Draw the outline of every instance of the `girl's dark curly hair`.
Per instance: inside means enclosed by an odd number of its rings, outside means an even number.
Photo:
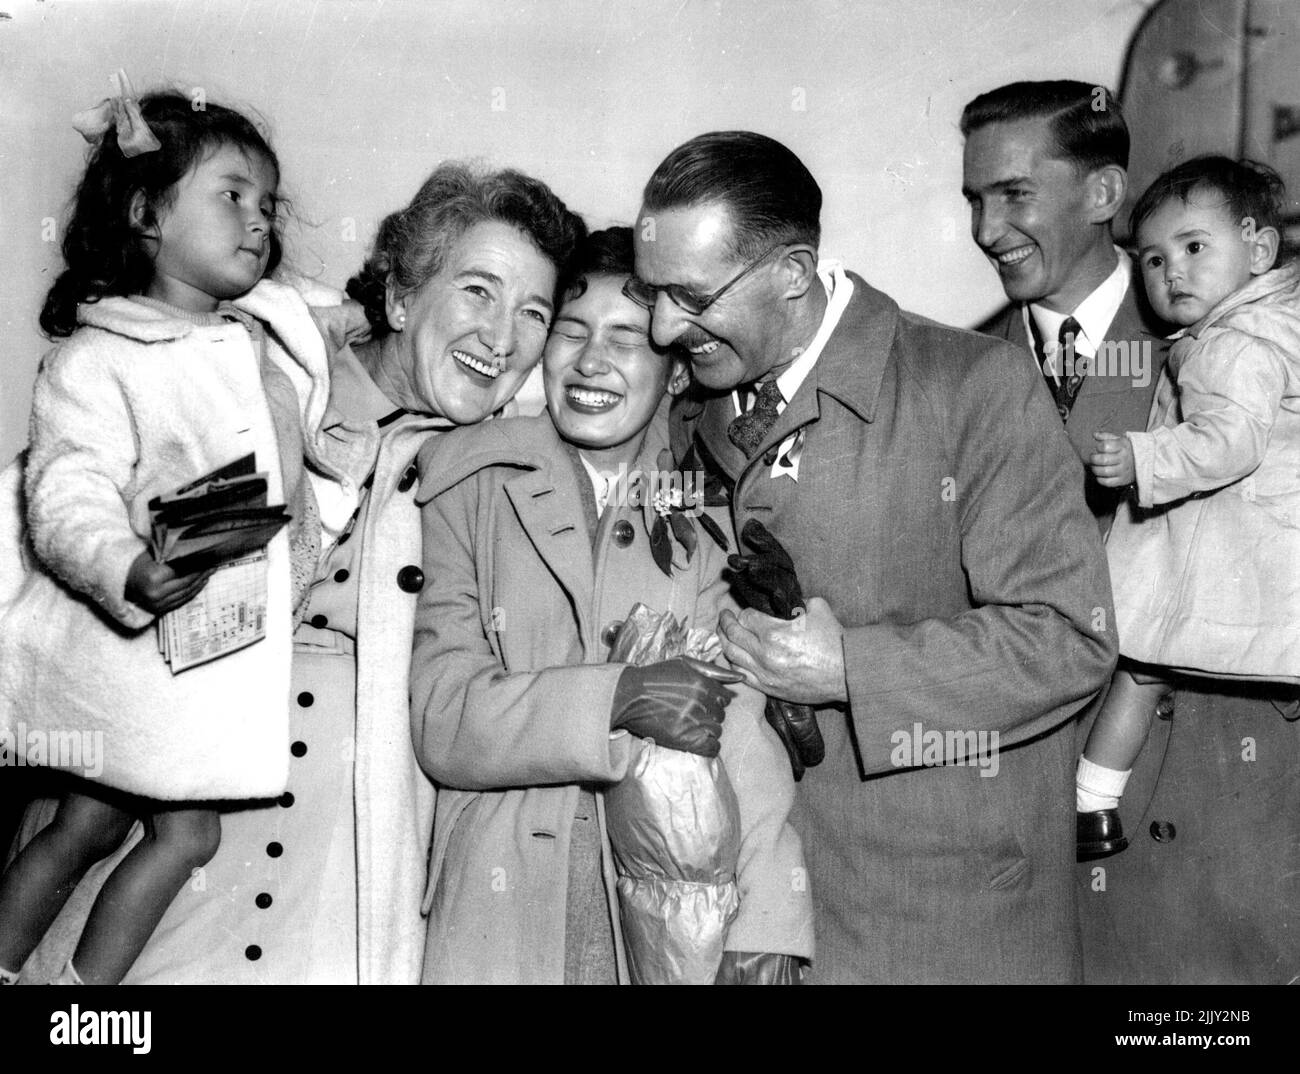
[[[175,185],[210,152],[227,144],[264,157],[279,174],[279,160],[262,133],[241,113],[207,101],[197,106],[188,96],[171,90],[144,95],[139,101],[141,115],[161,144],[161,149],[132,157],[123,156],[112,127],[90,153],[86,169],[73,198],[71,217],[61,246],[66,267],[48,292],[40,317],[40,326],[49,337],[66,337],[75,331],[77,303],[145,291],[153,277],[153,258],[144,232],[130,221],[132,202],[138,192],[144,196],[143,228],[155,226],[159,211],[170,206]],[[282,243],[277,224],[272,224],[268,273],[281,261]]]
[[[390,281],[398,296],[417,290],[441,270],[450,249],[468,228],[485,221],[499,221],[519,228],[557,269],[556,299],[567,288],[569,262],[576,247],[587,234],[585,224],[543,183],[514,170],[487,171],[465,162],[444,162],[434,170],[407,207],[389,215],[381,223],[370,254],[359,273],[347,283],[347,294],[362,304],[376,338],[391,331],[385,309],[386,286]]]

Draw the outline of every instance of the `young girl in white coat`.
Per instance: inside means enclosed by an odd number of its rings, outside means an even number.
[[[63,247],[66,266],[46,297],[40,325],[57,344],[44,358],[35,389],[26,471],[27,571],[18,598],[0,606],[0,726],[97,736],[99,761],[72,775],[55,820],[29,843],[0,880],[0,981],[11,984],[85,870],[118,847],[139,818],[145,835],[106,881],[59,983],[116,983],[126,974],[180,887],[218,848],[221,827],[212,799],[269,797],[283,790],[287,771],[287,708],[292,606],[304,603],[319,545],[319,524],[303,469],[303,409],[312,389],[324,398],[324,375],[284,368],[271,358],[259,322],[226,304],[254,288],[279,259],[276,216],[279,161],[262,134],[240,113],[169,92],[132,100],[123,79],[122,96],[78,117],[78,127],[95,145],[78,189]],[[173,676],[158,651],[153,620],[195,598],[212,570],[179,576],[147,551],[148,501],[250,452],[268,476],[268,502],[286,502],[294,522],[268,546],[267,637],[243,650]]]
[[[1108,549],[1122,661],[1080,760],[1077,780],[1078,858],[1090,861],[1125,849],[1117,805],[1171,671],[1213,677],[1300,683],[1300,573],[1300,280],[1295,263],[1277,267],[1284,188],[1280,178],[1265,166],[1210,155],[1185,162],[1154,180],[1131,213],[1144,283],[1153,308],[1164,320],[1183,327],[1157,389],[1147,433],[1101,434],[1090,468],[1103,486],[1135,489],[1109,534]]]

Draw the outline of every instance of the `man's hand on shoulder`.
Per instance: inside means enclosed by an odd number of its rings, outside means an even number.
[[[749,608],[737,614],[725,609],[720,615],[718,629],[724,655],[749,684],[769,695],[793,702],[814,705],[847,701],[842,635],[844,629],[825,600],[815,597],[808,600],[806,608],[792,620],[780,620]]]

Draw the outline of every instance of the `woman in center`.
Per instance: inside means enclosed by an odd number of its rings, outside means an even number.
[[[687,385],[685,363],[649,341],[649,313],[622,295],[634,261],[631,230],[617,227],[593,234],[577,256],[575,270],[543,358],[547,412],[535,418],[494,423],[429,442],[420,459],[425,586],[417,603],[411,685],[413,735],[417,759],[439,786],[426,906],[430,919],[424,980],[443,983],[619,983],[629,981],[602,792],[624,778],[643,738],[680,751],[721,756],[739,805],[738,908],[715,976],[718,982],[794,983],[812,952],[811,906],[798,838],[787,821],[794,785],[781,742],[762,718],[762,697],[716,666],[680,657],[641,667],[607,661],[619,626],[636,601],[710,631],[729,600],[723,549],[701,531],[693,556],[674,540],[668,573],[651,553],[652,518],[619,476],[652,471],[667,447],[667,403]]]

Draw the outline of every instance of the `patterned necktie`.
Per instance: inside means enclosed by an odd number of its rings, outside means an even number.
[[[1059,330],[1056,363],[1058,381],[1052,374],[1045,360],[1043,370],[1046,383],[1051,392],[1059,414],[1063,422],[1067,421],[1087,372],[1088,360],[1076,354],[1075,342],[1081,331],[1080,323],[1072,315],[1063,321]]]
[[[747,459],[754,455],[775,423],[778,416],[778,406],[784,400],[774,378],[759,385],[757,398],[749,411],[735,418],[728,426],[728,437],[735,446],[742,451]]]

